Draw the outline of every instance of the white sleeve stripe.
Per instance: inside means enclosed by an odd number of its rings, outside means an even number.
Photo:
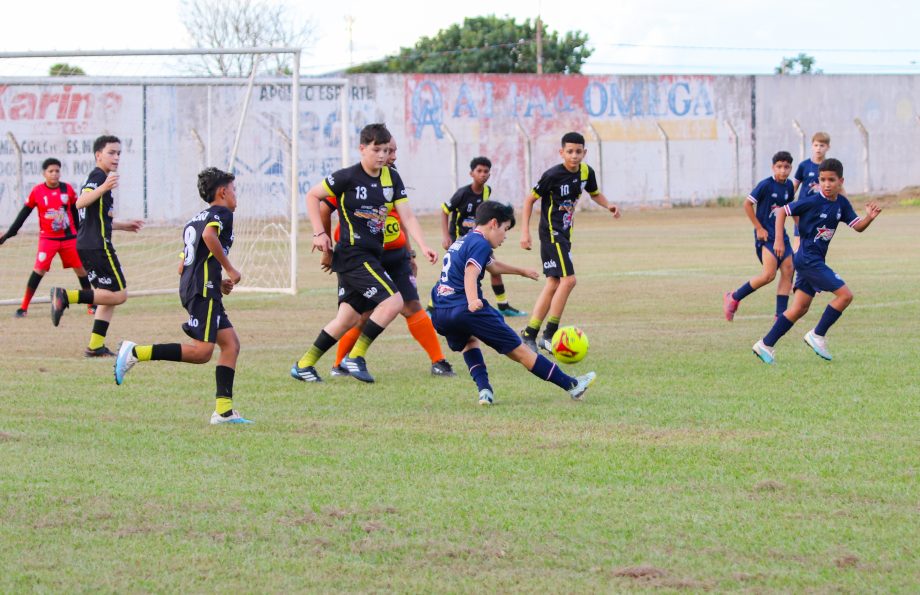
[[[861,221],[862,218],[860,217],[856,217],[856,219],[855,219],[848,224],[850,228],[851,227],[852,227]]]
[[[746,199],[756,205],[758,203],[757,199],[753,196],[752,195],[748,195]]]
[[[791,216],[792,215],[791,210],[789,205],[785,205],[783,208],[787,215]]]
[[[467,265],[472,263],[475,266],[481,271],[483,267],[476,261],[472,258],[469,258],[466,262]]]

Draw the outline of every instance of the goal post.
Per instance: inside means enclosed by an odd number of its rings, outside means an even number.
[[[320,174],[302,166],[301,144],[314,149],[317,144],[303,128],[303,90],[320,85],[338,90],[319,104],[311,103],[307,116],[337,130],[343,148],[348,135],[339,132],[347,119],[346,80],[334,78],[301,80],[299,48],[254,48],[248,49],[45,52],[0,53],[0,231],[8,229],[32,187],[42,182],[40,163],[49,156],[62,160],[62,180],[78,190],[94,165],[92,140],[103,133],[122,138],[119,187],[115,191],[115,219],[144,219],[145,227],[137,234],[115,232],[113,241],[124,269],[130,295],[173,293],[177,288],[182,224],[207,206],[197,194],[197,173],[206,166],[227,167],[237,176],[238,207],[234,217],[234,244],[231,257],[244,276],[237,291],[297,293],[297,239],[303,188]],[[18,304],[35,257],[38,218],[32,215],[17,237],[0,247],[0,304]],[[195,63],[213,56],[227,57],[227,62],[251,65],[249,72],[206,74]],[[74,286],[74,276],[54,262],[37,295],[53,285]],[[75,76],[48,76],[50,63],[73,64],[87,73]],[[284,70],[265,71],[267,66],[285,63]],[[329,152],[340,148],[323,145],[327,162]]]

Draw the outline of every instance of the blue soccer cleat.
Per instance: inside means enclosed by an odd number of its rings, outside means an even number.
[[[255,422],[242,417],[237,410],[232,410],[231,415],[227,416],[223,416],[214,411],[211,416],[210,421],[210,425],[231,424],[252,424]]]
[[[813,329],[808,331],[804,337],[804,342],[810,346],[818,356],[828,361],[832,361],[832,356],[827,348],[826,338],[815,333]]]
[[[375,381],[374,377],[370,374],[367,368],[366,362],[364,357],[359,356],[354,358],[346,357],[342,362],[342,364],[352,377],[366,383],[374,383]]]
[[[121,385],[127,372],[139,361],[133,352],[136,343],[125,340],[120,343],[118,347],[116,359],[114,365],[114,375],[116,384]]]
[[[290,371],[290,375],[295,379],[305,382],[311,382],[315,383],[322,382],[322,378],[318,374],[314,366],[299,367],[295,361]]]

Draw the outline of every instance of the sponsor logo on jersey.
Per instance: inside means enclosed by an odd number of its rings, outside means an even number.
[[[113,283],[112,279],[109,277],[98,277],[98,283],[102,285],[112,285]]]
[[[543,262],[543,267],[546,269],[551,268],[555,268],[558,266],[557,262],[553,259],[546,261]]]
[[[199,321],[195,318],[192,316],[190,316],[188,321],[187,324],[190,328],[197,328],[199,325]]]
[[[448,285],[438,284],[436,292],[438,296],[446,296],[455,294],[456,292],[454,288]]]
[[[371,298],[378,293],[378,289],[375,287],[369,287],[363,294],[364,297],[369,299]]]

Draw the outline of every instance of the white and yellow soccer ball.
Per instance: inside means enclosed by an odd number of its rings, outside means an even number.
[[[589,346],[589,341],[587,335],[580,329],[574,326],[566,326],[558,329],[554,334],[551,341],[553,354],[557,361],[564,363],[575,363],[580,361],[586,356]]]

